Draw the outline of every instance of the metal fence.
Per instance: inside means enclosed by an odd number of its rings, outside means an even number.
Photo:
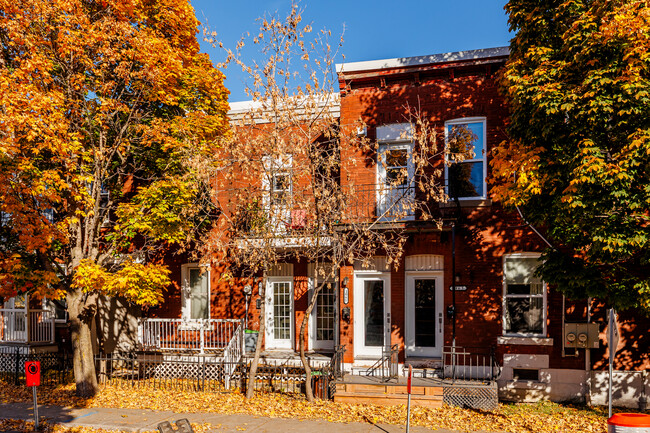
[[[21,384],[25,382],[25,362],[30,361],[39,361],[41,365],[41,385],[54,385],[68,383],[73,380],[72,359],[72,355],[65,353],[56,353],[24,354],[17,349],[13,352],[6,352],[0,353],[0,380],[17,385]]]
[[[227,362],[220,357],[196,354],[190,355],[140,354],[127,353],[123,354],[103,354],[96,357],[99,385],[122,387],[215,392],[226,392],[233,389],[245,391],[250,367],[250,360],[238,362]],[[285,361],[266,361],[258,366],[254,386],[256,390],[267,392],[279,392],[296,393],[303,392],[306,376],[303,366],[290,365]],[[312,369],[312,386],[317,397],[327,398],[331,396],[329,391],[330,371],[329,367]]]
[[[501,370],[496,358],[494,348],[447,346],[443,348],[443,357],[442,378],[446,379],[470,381],[494,381],[499,377]]]

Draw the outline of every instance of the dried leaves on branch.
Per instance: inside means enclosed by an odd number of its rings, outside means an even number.
[[[445,198],[440,165],[433,164],[442,160],[433,129],[415,107],[403,107],[404,121],[387,129],[388,139],[403,146],[391,150],[383,148],[358,132],[364,130],[363,118],[349,124],[340,124],[338,81],[334,68],[334,60],[341,43],[329,45],[330,31],[314,32],[311,25],[303,23],[299,8],[294,4],[287,18],[267,17],[260,20],[259,34],[251,40],[263,58],[246,59],[243,53],[248,41],[242,40],[235,50],[227,50],[227,63],[248,73],[250,102],[231,105],[232,134],[220,143],[221,164],[215,177],[221,214],[204,247],[205,254],[214,264],[229,265],[232,277],[248,278],[248,284],[266,276],[280,263],[296,260],[309,262],[313,267],[314,286],[300,329],[298,340],[303,363],[309,376],[305,355],[305,332],[318,295],[322,290],[333,290],[340,267],[358,262],[368,263],[374,255],[385,255],[389,265],[396,265],[401,257],[406,236],[400,223],[417,215],[423,219],[434,219],[432,204]],[[381,181],[369,184],[359,183],[357,174],[369,165],[380,165]],[[463,139],[459,140],[451,159],[462,159],[467,154]],[[256,360],[264,337],[265,320],[261,320]],[[305,391],[309,400],[313,398],[309,382]],[[260,318],[265,318],[265,303],[261,304]],[[213,36],[207,36],[207,41],[217,44]],[[254,378],[255,360],[250,374]],[[259,296],[265,297],[263,286]]]

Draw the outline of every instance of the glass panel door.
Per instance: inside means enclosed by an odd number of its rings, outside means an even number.
[[[443,272],[411,272],[406,274],[405,308],[406,330],[405,347],[407,356],[430,357],[442,357],[443,334],[444,330],[443,323]]]
[[[390,273],[359,273],[354,280],[354,356],[380,357],[384,347],[390,344]]]
[[[436,343],[435,339],[436,333],[436,302],[435,298],[436,294],[435,279],[415,279],[415,290],[414,297],[415,303],[414,307],[415,311],[415,327],[414,331],[415,337],[415,346],[435,347]]]
[[[190,319],[209,319],[209,307],[208,272],[201,273],[201,269],[197,268],[189,268],[190,310]]]
[[[292,348],[293,330],[293,296],[292,281],[273,280],[269,278],[267,286],[266,303],[266,347],[270,349],[275,349],[284,348],[288,349]]]
[[[376,281],[364,281],[364,332],[365,346],[381,347],[384,343],[384,283],[381,279]]]
[[[335,298],[334,283],[327,283],[321,290],[317,296],[316,307],[316,340],[319,346],[327,346],[334,342],[335,324],[336,313],[335,308]]]

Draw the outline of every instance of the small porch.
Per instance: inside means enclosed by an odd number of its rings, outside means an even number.
[[[0,308],[0,353],[12,353],[17,351],[21,353],[28,353],[56,351],[57,347],[55,341],[55,318],[52,311],[44,309],[31,309],[27,306],[23,308]]]

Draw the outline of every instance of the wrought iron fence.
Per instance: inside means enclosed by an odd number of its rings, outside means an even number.
[[[245,390],[250,369],[250,360],[235,362],[229,362],[220,357],[205,354],[177,355],[134,353],[119,354],[119,353],[98,355],[96,358],[99,384],[119,387],[218,392],[225,392],[236,389]],[[254,386],[256,390],[267,392],[277,392],[296,393],[303,392],[306,378],[303,366],[290,365],[285,361],[266,361],[258,366]],[[312,369],[312,386],[317,397],[330,398],[329,386],[331,375],[328,367]]]
[[[0,352],[0,380],[17,385],[25,382],[25,362],[30,361],[39,361],[41,365],[41,385],[54,385],[68,383],[73,380],[72,359],[72,355],[65,353],[49,353],[31,354],[23,353],[17,348],[12,351]]]
[[[474,347],[444,346],[443,351],[442,379],[463,380],[470,381],[474,380],[495,381],[500,375],[501,369],[497,361],[494,348]]]

